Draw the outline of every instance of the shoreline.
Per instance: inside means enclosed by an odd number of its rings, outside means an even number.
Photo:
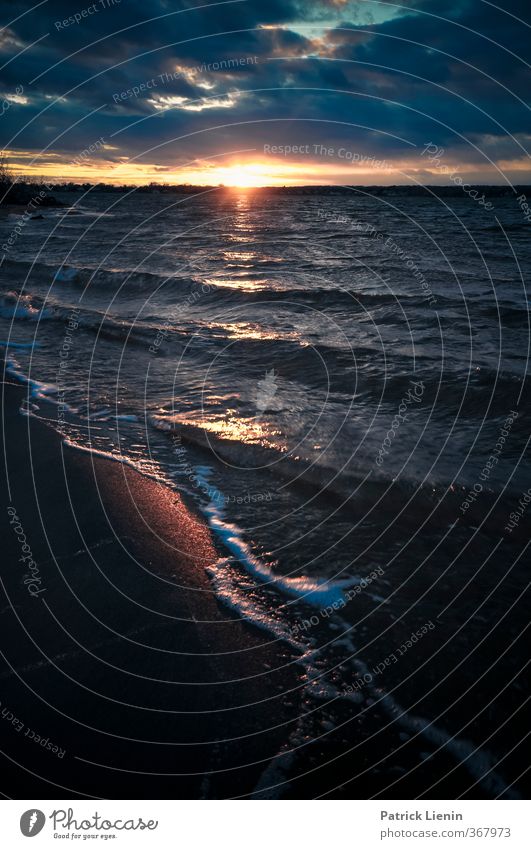
[[[59,787],[81,796],[142,798],[142,772],[172,774],[166,778],[150,779],[150,793],[163,798],[223,798],[251,793],[268,765],[288,739],[298,715],[297,695],[301,674],[286,646],[237,618],[217,602],[205,570],[221,556],[204,521],[190,511],[179,495],[126,465],[63,446],[60,436],[40,421],[20,415],[18,408],[28,388],[9,380],[2,385],[4,429],[3,521],[8,570],[3,577],[6,594],[1,613],[7,637],[1,672],[2,707],[11,715],[14,729],[4,742],[5,751],[22,767],[9,766],[10,788],[15,797],[56,796]],[[43,747],[29,744],[15,729],[21,721],[43,740],[50,740],[66,753],[60,760]],[[33,584],[24,583],[24,574],[34,575]]]
[[[5,565],[2,577],[4,599],[0,609],[5,651],[0,652],[0,727],[12,798],[56,798],[60,790],[71,798],[293,799],[436,798],[517,798],[510,781],[521,772],[521,751],[503,765],[500,778],[488,743],[484,753],[465,737],[453,737],[445,715],[452,706],[455,683],[438,704],[417,706],[413,681],[418,656],[408,653],[395,680],[386,637],[374,658],[374,689],[367,688],[358,674],[349,692],[345,686],[345,651],[329,655],[326,670],[319,662],[319,643],[330,638],[325,618],[312,631],[305,665],[295,646],[242,618],[216,596],[209,575],[226,552],[205,523],[176,491],[122,462],[68,446],[50,425],[19,412],[32,387],[7,376],[2,385],[4,455],[3,506]],[[499,670],[494,670],[459,704],[463,716],[476,714],[478,698],[486,705],[499,688]],[[452,633],[452,624],[442,621],[421,639],[427,657]],[[434,683],[468,650],[466,641],[457,649],[451,644],[430,675]],[[356,623],[369,603],[360,593],[355,609],[349,607],[353,657],[357,657],[360,637]],[[472,736],[477,742],[494,730],[486,717]],[[518,631],[524,598],[506,631]],[[503,750],[512,750],[512,737],[520,731],[515,720]],[[422,716],[437,716],[442,707],[443,722],[433,726]],[[387,689],[378,690],[382,666],[387,672]],[[461,688],[466,692],[471,680],[463,667]],[[323,679],[310,685],[309,665]],[[269,613],[275,617],[276,599],[272,593]],[[254,593],[252,580],[248,582],[250,603]],[[432,601],[422,613],[435,613]]]

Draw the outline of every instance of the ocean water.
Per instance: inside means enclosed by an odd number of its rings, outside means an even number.
[[[513,198],[498,198],[489,212],[467,198],[375,197],[367,195],[286,195],[234,190],[189,196],[150,194],[64,194],[68,208],[43,210],[41,218],[23,222],[12,215],[0,221],[0,244],[16,233],[1,266],[0,337],[10,373],[30,383],[30,396],[21,413],[47,419],[72,445],[127,461],[179,490],[207,519],[219,546],[220,560],[207,570],[219,602],[260,627],[265,639],[282,640],[300,660],[309,699],[329,700],[329,725],[340,728],[342,712],[378,704],[385,715],[400,720],[403,735],[421,734],[425,747],[443,747],[489,790],[504,792],[508,779],[494,769],[497,745],[456,734],[474,709],[471,703],[454,708],[456,694],[479,676],[485,699],[491,694],[494,658],[488,641],[493,621],[503,621],[507,640],[519,633],[520,619],[512,607],[527,579],[520,552],[530,516],[509,531],[510,515],[531,482],[526,460],[531,406],[526,384],[530,338],[527,285],[531,262],[529,227]],[[400,663],[385,662],[404,639],[425,628]],[[444,718],[437,686],[451,672]],[[513,660],[503,668],[509,686],[518,688]],[[493,728],[506,710],[501,701],[489,714]],[[466,660],[471,647],[482,645],[472,665]]]

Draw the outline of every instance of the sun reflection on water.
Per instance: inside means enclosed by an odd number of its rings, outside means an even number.
[[[287,341],[295,342],[304,347],[306,347],[309,343],[303,340],[300,333],[296,331],[287,331],[279,332],[269,328],[266,328],[256,323],[241,321],[243,322],[211,323],[210,328],[218,328],[225,331],[229,338],[236,340]]]
[[[288,446],[279,438],[283,435],[280,430],[271,425],[271,423],[256,416],[241,416],[236,408],[229,408],[221,414],[212,413],[208,414],[199,412],[195,414],[177,414],[170,416],[157,416],[158,421],[164,421],[166,425],[185,427],[200,429],[215,436],[219,439],[241,443],[259,445],[265,448],[271,448],[281,452],[288,451]]]

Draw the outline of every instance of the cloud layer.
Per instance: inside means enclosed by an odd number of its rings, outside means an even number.
[[[402,3],[235,0],[205,4],[156,0],[96,0],[91,4],[69,0],[50,0],[35,7],[19,0],[1,3],[0,78],[2,143],[18,170],[95,179],[201,179],[214,182],[223,169],[247,163],[275,182],[444,182],[420,153],[428,141],[443,146],[447,163],[480,182],[527,181],[531,127],[528,100],[531,15],[523,0],[507,0],[504,10],[482,0],[424,0]],[[101,137],[105,142],[95,156],[83,158],[83,175],[71,162]],[[304,154],[270,154],[270,147],[304,147]]]

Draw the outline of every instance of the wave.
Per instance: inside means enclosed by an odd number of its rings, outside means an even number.
[[[312,286],[309,280],[298,285],[285,285],[258,272],[235,275],[231,279],[231,285],[227,285],[222,277],[200,277],[193,273],[166,275],[152,271],[119,269],[103,269],[95,267],[80,267],[64,264],[60,265],[7,259],[1,268],[13,285],[28,281],[32,283],[56,284],[61,288],[72,286],[77,288],[92,287],[107,287],[114,289],[126,285],[127,289],[143,291],[147,293],[164,286],[166,292],[178,289],[188,292],[196,290],[211,301],[222,300],[229,302],[252,302],[264,300],[291,300],[330,305],[351,306],[369,304],[383,304],[396,305],[401,302],[422,304],[426,299],[422,296],[384,292],[366,292],[358,289]],[[460,302],[450,298],[438,297],[438,301],[452,305]],[[245,280],[249,280],[249,286],[245,286]]]
[[[369,291],[353,286],[339,288],[313,285],[309,276],[302,282],[290,280],[288,285],[259,271],[242,270],[227,281],[227,277],[198,276],[196,270],[191,268],[167,275],[159,272],[143,270],[111,269],[63,264],[58,267],[54,264],[6,259],[0,272],[8,278],[11,288],[31,284],[54,287],[53,291],[60,293],[72,289],[120,290],[123,295],[139,293],[151,297],[156,290],[173,305],[179,302],[174,299],[185,297],[184,305],[203,304],[209,306],[221,303],[229,306],[269,302],[322,308],[364,312],[380,308],[403,309],[407,317],[414,317],[412,309],[420,309],[419,316],[436,323],[438,314],[444,315],[444,310],[453,308],[464,312],[465,305],[469,301],[474,304],[474,317],[483,316],[511,326],[526,325],[529,315],[528,304],[520,305],[502,298],[496,305],[481,303],[482,295],[471,293],[464,298],[453,297],[435,292],[436,304],[430,305],[428,296],[419,288],[418,293],[375,291],[373,282]],[[275,262],[265,264],[274,268]]]
[[[204,510],[211,528],[223,543],[225,548],[229,550],[250,575],[265,584],[270,585],[286,595],[302,600],[306,603],[319,609],[340,602],[344,599],[343,590],[352,587],[357,580],[330,581],[313,579],[306,576],[298,577],[286,577],[275,575],[265,563],[253,555],[248,545],[244,542],[242,533],[236,525],[227,522],[220,504],[223,500],[223,496],[209,481],[209,469],[199,466],[195,472],[199,484],[210,493],[211,501]]]
[[[57,403],[54,397],[58,392],[58,388],[54,385],[31,379],[22,372],[17,362],[12,358],[6,358],[5,370],[8,375],[24,385],[28,386],[28,396],[35,400],[45,400],[53,403]],[[65,403],[64,408],[71,410]]]
[[[166,284],[192,287],[195,281],[191,276],[175,274],[165,275],[145,270],[105,269],[96,267],[61,264],[58,268],[57,263],[35,262],[7,259],[2,266],[2,271],[13,285],[21,284],[54,285],[60,288],[70,287],[79,288],[87,287],[117,289],[124,286],[128,289],[150,292]]]
[[[53,318],[53,310],[44,307],[42,303],[35,303],[29,295],[24,295],[10,291],[3,296],[0,303],[0,316],[5,319],[10,320],[40,321]]]
[[[503,480],[497,485],[495,478],[488,480],[474,508],[464,513],[460,509],[475,481],[467,478],[450,480],[439,477],[420,478],[404,471],[397,479],[394,470],[376,469],[370,460],[350,461],[341,471],[323,461],[317,463],[284,454],[280,450],[254,443],[244,443],[207,433],[199,426],[181,425],[168,417],[157,415],[148,418],[149,425],[158,431],[165,433],[172,444],[177,433],[183,446],[187,444],[205,457],[205,462],[220,468],[234,466],[244,469],[274,468],[279,491],[293,492],[304,498],[307,508],[312,504],[321,508],[339,510],[352,520],[352,515],[366,515],[376,507],[375,522],[378,515],[400,515],[401,528],[417,528],[422,518],[427,522],[426,531],[437,533],[459,520],[462,525],[475,527],[490,510],[491,521],[502,528],[513,506],[518,484],[508,487]],[[531,515],[525,525],[531,527]],[[504,459],[509,459],[508,449]]]

